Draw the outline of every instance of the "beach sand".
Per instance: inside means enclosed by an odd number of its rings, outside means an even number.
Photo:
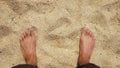
[[[39,68],[75,68],[76,66],[78,56],[79,48],[79,40],[80,36],[81,28],[86,27],[90,29],[95,34],[96,38],[96,44],[91,60],[91,62],[96,64],[100,66],[102,68],[120,68],[120,0],[0,0],[0,68],[9,68],[16,65],[25,63],[21,52],[20,47],[19,40],[20,36],[26,29],[34,26],[37,30],[36,35],[37,33],[37,50],[38,64]]]

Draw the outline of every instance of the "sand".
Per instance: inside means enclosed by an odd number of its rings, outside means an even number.
[[[23,32],[28,28],[32,27],[33,26],[37,28],[37,32],[36,33],[38,38],[37,41],[37,50],[38,64],[39,68],[75,68],[76,66],[78,56],[79,48],[79,41],[81,29],[82,27],[86,27],[93,31],[96,37],[96,44],[91,60],[91,62],[96,64],[100,66],[102,68],[120,68],[120,0],[0,0],[0,68],[9,68],[18,64],[23,64],[25,63],[21,52],[20,49],[19,39],[22,32]]]

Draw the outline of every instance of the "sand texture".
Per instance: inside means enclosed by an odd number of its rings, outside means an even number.
[[[76,66],[79,49],[79,41],[81,29],[82,27],[86,27],[93,31],[96,37],[96,44],[94,52],[91,59],[91,62],[101,66],[101,68],[120,68],[120,0],[0,0],[0,68],[9,68],[15,65],[19,64],[23,64],[25,63],[21,52],[20,49],[19,39],[22,32],[29,28],[33,26],[37,28],[37,32],[36,33],[38,38],[37,41],[37,50],[38,64],[39,68],[75,68]]]

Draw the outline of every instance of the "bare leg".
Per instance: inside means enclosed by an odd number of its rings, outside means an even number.
[[[36,67],[37,63],[36,50],[36,37],[33,29],[31,29],[33,28],[29,29],[23,33],[20,40],[20,44],[24,58],[26,62],[26,64],[33,65],[35,65]]]
[[[94,47],[95,43],[95,39],[94,35],[89,29],[85,28],[83,28],[81,33],[80,44],[80,49],[79,47],[80,50],[79,51],[78,64],[83,65],[88,64],[90,62],[90,58],[92,54]]]

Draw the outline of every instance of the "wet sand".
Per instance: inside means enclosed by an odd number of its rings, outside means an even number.
[[[9,68],[15,65],[19,64],[23,64],[25,63],[20,50],[19,38],[22,32],[29,28],[33,26],[37,28],[37,37],[38,35],[37,48],[38,66],[41,68],[75,68],[76,66],[79,49],[79,41],[81,29],[83,27],[87,27],[92,31],[93,31],[96,37],[96,44],[94,52],[91,59],[91,62],[101,66],[101,68],[120,68],[120,0],[0,0],[0,64],[1,68]]]

